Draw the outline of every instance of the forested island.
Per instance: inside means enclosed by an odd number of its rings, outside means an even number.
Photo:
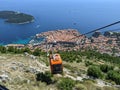
[[[34,21],[34,17],[31,15],[30,15],[23,13],[12,11],[0,11],[0,17],[1,19],[5,19],[5,22],[18,24],[22,24],[29,23]]]

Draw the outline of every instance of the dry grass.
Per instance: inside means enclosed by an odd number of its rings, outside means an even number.
[[[36,79],[35,73],[30,73],[32,72],[26,71],[31,67],[36,69],[34,70],[41,70],[41,64],[42,63],[43,66],[46,65],[43,61],[44,61],[46,57],[41,57],[37,59],[42,62],[40,64],[33,59],[28,56],[25,56],[21,54],[0,54],[0,75],[5,74],[7,74],[9,76],[9,80],[6,82],[0,82],[0,85],[3,85],[7,87],[8,89],[13,90],[59,90],[56,88],[56,84],[59,79],[65,75],[57,76],[53,76],[53,80],[57,82],[56,83],[49,85],[44,84],[46,83],[41,82],[37,82]],[[67,72],[69,72],[68,76],[69,75],[73,77],[77,77],[79,75],[83,74],[87,71],[87,67],[85,65],[84,61],[79,63],[72,62],[74,63],[63,62],[64,65],[63,66],[69,71],[64,71],[64,75],[65,73],[67,76]],[[83,82],[77,82],[79,88],[84,88],[86,90],[117,90],[116,88],[110,87],[100,87],[98,86],[93,82],[89,80],[87,80]],[[45,66],[48,70],[49,70],[49,67]],[[47,69],[43,69],[43,71],[45,70]],[[96,61],[95,63],[97,63]],[[76,73],[77,71],[77,75]]]
[[[0,75],[4,75],[2,74],[8,75],[9,79],[9,80],[1,84],[0,82],[0,84],[5,86],[11,90],[47,90],[51,87],[46,85],[46,84],[39,82],[36,81],[36,77],[35,73],[33,73],[26,70],[29,70],[29,68],[35,68],[35,70],[37,70],[41,71],[43,69],[44,72],[44,68],[42,67],[41,68],[41,63],[36,62],[35,60],[27,56],[25,56],[21,54],[0,54]],[[42,62],[43,63],[42,66],[44,66],[45,64]],[[48,68],[46,66],[44,67]]]

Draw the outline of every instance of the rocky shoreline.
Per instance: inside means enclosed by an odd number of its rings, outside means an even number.
[[[19,23],[11,23],[13,24],[17,24],[21,25],[24,24],[28,24],[34,22],[34,18],[33,20],[25,22]]]

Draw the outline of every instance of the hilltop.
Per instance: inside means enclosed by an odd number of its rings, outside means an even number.
[[[12,11],[0,11],[0,18],[5,19],[5,22],[18,24],[22,24],[29,23],[34,21],[34,17],[30,15],[23,13]]]

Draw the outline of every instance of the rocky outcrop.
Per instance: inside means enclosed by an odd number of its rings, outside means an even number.
[[[1,75],[0,76],[0,82],[6,82],[10,80],[9,76],[7,74],[3,74]]]
[[[36,59],[39,59],[34,56],[35,57],[34,59],[32,55],[32,58],[31,55],[27,54],[21,55],[5,54],[6,55],[1,55],[0,58],[0,85],[2,82],[4,86],[5,85],[9,88],[11,89],[9,90],[17,90],[12,88],[15,88],[10,86],[14,85],[14,86],[21,83],[29,83],[34,81],[35,83],[35,77],[36,73],[48,71],[49,69],[44,62],[41,61],[41,62]],[[9,83],[9,86],[6,85],[6,83]],[[21,89],[16,89],[19,90]]]

